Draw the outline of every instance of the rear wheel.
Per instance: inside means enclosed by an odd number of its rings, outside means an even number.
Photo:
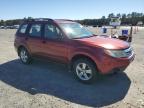
[[[95,81],[97,76],[98,71],[97,71],[96,67],[93,63],[93,62],[87,59],[79,59],[75,61],[74,60],[73,66],[73,70],[77,79],[82,82],[85,83],[91,83]]]
[[[23,62],[21,63],[28,64],[31,62],[31,57],[27,50],[25,49],[27,48],[21,48],[19,52],[20,60]]]

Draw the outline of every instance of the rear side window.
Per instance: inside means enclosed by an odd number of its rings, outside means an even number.
[[[19,31],[19,33],[20,33],[24,34],[26,31],[28,24],[23,24],[25,25],[22,25]]]
[[[30,29],[29,34],[31,37],[41,37],[41,24],[32,24]]]

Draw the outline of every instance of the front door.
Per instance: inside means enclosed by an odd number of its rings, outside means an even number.
[[[44,55],[57,61],[57,60],[63,62],[67,62],[68,60],[68,44],[66,40],[66,39],[63,38],[63,35],[61,31],[56,25],[49,23],[48,23],[44,25],[43,44],[43,51]]]

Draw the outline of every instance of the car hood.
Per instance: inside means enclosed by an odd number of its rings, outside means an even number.
[[[102,48],[109,49],[125,49],[129,47],[130,46],[129,43],[118,39],[111,38],[99,36],[96,36],[92,37],[79,39],[75,39],[77,40],[88,45],[95,46],[104,47]]]

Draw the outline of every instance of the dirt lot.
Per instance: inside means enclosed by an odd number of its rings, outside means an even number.
[[[74,79],[71,72],[69,73],[67,68],[65,65],[59,64],[43,61],[35,60],[33,64],[29,65],[24,65],[20,62],[13,46],[13,43],[15,30],[0,30],[0,108],[66,108],[93,107],[124,108],[144,108],[144,45],[143,47],[144,41],[144,29],[140,29],[138,33],[133,35],[133,40],[132,45],[136,53],[136,57],[133,63],[123,72],[115,75],[109,76],[104,76],[100,78],[97,82],[91,85],[86,85],[82,84]],[[95,31],[95,29],[92,30]]]

